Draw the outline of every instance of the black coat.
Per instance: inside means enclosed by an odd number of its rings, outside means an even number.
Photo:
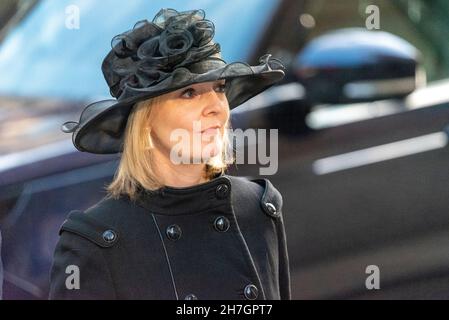
[[[202,184],[182,189],[167,187],[156,193],[141,191],[136,203],[126,197],[115,199],[106,196],[98,203],[84,212],[76,210],[70,212],[60,231],[60,238],[55,250],[51,276],[50,299],[251,299],[290,299],[290,273],[282,213],[282,196],[268,179],[253,179],[222,175]],[[79,289],[73,287],[76,282],[73,277],[78,272],[69,268],[73,264],[79,269]],[[66,287],[67,280],[72,290]]]

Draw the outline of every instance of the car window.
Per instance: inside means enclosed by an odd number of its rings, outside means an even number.
[[[376,5],[379,10],[380,30],[388,32],[400,37],[409,42],[421,52],[421,63],[425,70],[428,87],[421,88],[410,95],[405,101],[399,100],[385,100],[365,103],[349,104],[332,104],[314,105],[306,119],[307,127],[317,130],[390,115],[397,113],[448,102],[449,98],[447,92],[449,73],[449,45],[446,34],[440,31],[449,29],[449,2],[442,0],[429,1],[419,0],[410,1],[406,0],[380,0],[376,1],[358,0],[332,1],[328,0],[306,0],[302,1],[286,1],[282,10],[275,18],[279,23],[270,25],[272,37],[267,42],[266,51],[277,51],[289,59],[294,72],[295,57],[307,43],[324,33],[339,29],[356,27],[361,28],[366,28],[366,19],[371,14],[366,12],[368,5]],[[438,87],[445,87],[441,90],[434,90]]]
[[[373,2],[364,0],[334,1],[308,1],[307,10],[314,18],[318,22],[314,28],[310,29],[309,39],[315,37],[323,32],[339,28],[354,27],[366,27],[365,22],[370,13],[366,13],[366,8],[372,3],[379,8],[379,23],[380,30],[389,32],[407,40],[420,50],[429,81],[445,78],[449,76],[449,45],[444,34],[440,30],[444,25],[446,30],[449,26],[449,16],[440,12],[447,13],[449,9],[447,1],[425,1],[421,0],[411,1],[390,1],[382,0]]]

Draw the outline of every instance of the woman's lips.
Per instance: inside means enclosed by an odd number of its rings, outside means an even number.
[[[219,128],[215,127],[211,128],[209,128],[201,132],[202,134],[207,135],[213,135],[218,134],[219,130]]]
[[[217,132],[220,128],[222,126],[218,125],[213,125],[209,127],[210,128],[205,129],[200,132],[202,134],[213,134],[217,133]]]

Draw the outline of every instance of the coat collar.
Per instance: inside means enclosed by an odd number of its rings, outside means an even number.
[[[218,175],[210,181],[193,186],[180,188],[165,186],[154,191],[139,189],[136,204],[144,208],[152,213],[169,215],[195,214],[203,211],[222,206],[231,202],[231,177],[223,173]]]

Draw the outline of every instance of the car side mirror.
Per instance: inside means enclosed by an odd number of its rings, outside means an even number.
[[[401,38],[383,31],[371,31],[361,28],[348,28],[330,32],[316,38],[306,45],[301,52],[297,55],[294,69],[299,79],[304,85],[306,92],[306,98],[311,104],[324,103],[344,103],[365,102],[395,98],[402,98],[409,94],[417,88],[424,85],[426,81],[425,70],[420,66],[421,54],[413,45]]]

